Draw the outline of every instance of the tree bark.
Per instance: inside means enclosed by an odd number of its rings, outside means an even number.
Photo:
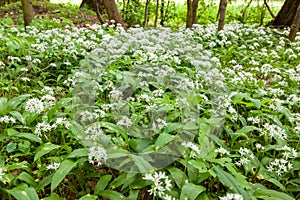
[[[22,7],[23,11],[24,21],[25,29],[27,25],[28,27],[30,23],[34,18],[34,11],[32,3],[32,0],[22,0]]]
[[[146,0],[145,4],[144,17],[143,26],[145,26],[147,22],[147,18],[149,7],[150,0]]]
[[[290,41],[294,42],[295,40],[296,35],[298,31],[300,23],[300,4],[297,9],[296,14],[294,18],[293,23],[292,23],[290,32],[289,37]]]
[[[191,28],[193,23],[192,18],[193,14],[192,16],[192,0],[187,0],[187,9],[186,24],[186,28]]]
[[[218,26],[218,31],[223,30],[225,22],[226,11],[227,5],[227,0],[220,0],[219,11],[220,16]]]
[[[156,5],[156,10],[154,24],[154,28],[158,27],[157,26],[158,17],[159,9],[159,0],[157,0]]]
[[[275,18],[272,24],[275,27],[290,27],[292,24],[296,14],[297,8],[298,8],[300,4],[300,0],[286,0],[281,8],[279,12]]]
[[[192,3],[192,24],[196,24],[197,22],[197,12],[199,0],[193,0]]]
[[[115,23],[119,23],[123,25],[124,23],[121,16],[116,3],[115,0],[103,0],[103,2],[104,6],[107,11],[109,19],[110,20],[115,20]]]

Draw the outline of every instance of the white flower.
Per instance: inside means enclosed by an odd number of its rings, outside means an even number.
[[[12,124],[16,123],[16,120],[14,118],[7,115],[4,116],[0,118],[0,124],[1,122],[8,123],[14,123]]]
[[[44,111],[44,105],[42,101],[40,99],[36,98],[32,98],[28,100],[25,105],[25,110],[31,112],[31,113],[35,113],[39,114]]]
[[[243,197],[239,194],[233,194],[227,193],[226,196],[222,197],[219,197],[220,200],[243,200]]]
[[[191,142],[183,142],[181,143],[184,147],[192,149],[191,150],[190,157],[193,158],[199,157],[201,153],[201,151],[197,145]]]
[[[95,164],[96,161],[97,163],[98,166],[105,164],[103,163],[106,163],[107,159],[108,159],[106,150],[105,149],[101,147],[97,147],[93,146],[94,147],[90,147],[89,150],[88,159],[89,163],[94,164]]]
[[[161,198],[166,195],[166,191],[170,191],[171,185],[172,187],[171,180],[169,180],[168,176],[166,176],[165,172],[158,172],[160,173],[155,172],[154,174],[149,174],[149,173],[145,175],[146,176],[142,178],[145,180],[148,180],[153,182],[152,189],[151,189],[147,191],[151,194],[149,195],[157,196]]]
[[[132,122],[130,118],[126,116],[122,116],[122,117],[117,123],[117,125],[126,127],[128,129],[132,124]]]
[[[0,167],[0,180],[4,178],[2,177],[6,174],[3,172],[3,168],[1,167]]]
[[[220,153],[224,155],[230,155],[230,152],[223,148],[224,147],[219,147],[219,148],[215,150],[215,152]]]
[[[60,164],[59,162],[56,162],[52,163],[46,167],[47,170],[54,169],[52,170],[57,170],[59,168]]]

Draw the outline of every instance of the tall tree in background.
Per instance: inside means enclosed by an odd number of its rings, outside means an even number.
[[[116,23],[124,24],[124,23],[115,0],[83,0],[80,6],[81,7],[82,7],[86,4],[93,10],[97,13],[98,18],[101,23],[104,23],[104,21],[101,14],[102,14],[102,10],[105,9],[107,12],[109,20],[115,20]]]
[[[104,6],[107,11],[109,19],[110,20],[114,19],[116,23],[124,24],[123,20],[120,13],[118,9],[118,7],[115,1],[116,0],[103,0],[103,2]]]
[[[218,27],[218,31],[223,30],[225,22],[226,11],[227,5],[227,0],[220,0],[219,11],[218,10],[219,20]]]
[[[27,25],[28,27],[30,23],[34,18],[34,11],[32,3],[32,0],[22,0],[22,5],[24,20],[24,24],[26,28]]]
[[[155,14],[154,27],[155,29],[157,26],[158,17],[159,9],[159,0],[157,0],[156,3],[156,10]]]
[[[279,12],[275,18],[272,24],[275,27],[290,27],[292,24],[296,14],[298,8],[300,4],[300,0],[285,0],[285,1]]]
[[[298,30],[299,30],[300,20],[300,4],[297,9],[296,14],[294,18],[293,23],[292,23],[290,32],[289,37],[290,41],[294,42],[292,41],[294,41]]]
[[[186,28],[191,28],[193,24],[195,24],[197,20],[197,13],[198,5],[199,1],[197,0],[187,0],[187,9],[186,24]]]
[[[146,0],[145,5],[144,15],[143,26],[145,26],[147,22],[149,11],[149,6],[150,0]]]

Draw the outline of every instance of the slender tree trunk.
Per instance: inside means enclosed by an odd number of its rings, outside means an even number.
[[[93,0],[93,2],[95,5],[95,6],[97,17],[100,23],[103,24],[105,23],[104,18],[103,20],[102,16],[101,12],[102,14],[101,6],[98,2],[98,0]]]
[[[29,26],[30,22],[34,19],[34,11],[32,3],[32,0],[22,0],[22,7],[23,9],[24,23],[26,29],[26,26]]]
[[[223,30],[225,22],[226,11],[227,5],[227,0],[220,0],[219,11],[220,16],[218,26],[218,31]]]
[[[161,18],[160,25],[163,26],[165,21],[165,0],[161,0],[160,14]]]
[[[116,23],[119,23],[123,25],[124,23],[121,16],[116,3],[115,0],[103,0],[103,2],[104,6],[107,11],[109,19],[110,20],[114,19]]]
[[[270,7],[267,2],[267,0],[264,0],[264,3],[266,7],[268,10],[268,11],[274,20],[275,16],[272,11]]]
[[[290,41],[294,42],[295,40],[296,35],[298,31],[300,23],[300,4],[297,9],[295,17],[291,26],[291,28],[289,36]]]
[[[199,0],[193,0],[192,3],[192,24],[196,24],[197,22],[197,12]]]
[[[296,14],[297,8],[298,8],[300,4],[300,0],[286,0],[281,8],[279,12],[275,18],[272,24],[275,27],[290,27],[292,24]]]
[[[186,24],[186,28],[191,28],[193,23],[192,16],[193,16],[192,9],[192,0],[187,0],[187,9]]]
[[[145,4],[144,17],[143,26],[145,26],[147,22],[147,18],[149,7],[150,0],[146,0]]]
[[[156,10],[154,24],[154,28],[158,27],[157,26],[158,17],[159,9],[159,0],[157,0],[156,5]]]

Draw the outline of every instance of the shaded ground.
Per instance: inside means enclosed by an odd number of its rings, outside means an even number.
[[[63,23],[73,22],[76,26],[81,27],[87,24],[94,24],[99,22],[94,12],[85,8],[81,9],[75,6],[66,5],[60,4],[54,4],[47,2],[38,2],[34,7],[35,14],[35,18],[46,19],[52,20],[54,18],[62,20],[62,24]],[[23,13],[20,2],[16,2],[11,4],[0,7],[0,18],[8,20],[12,20],[13,24],[17,25],[23,23]]]

